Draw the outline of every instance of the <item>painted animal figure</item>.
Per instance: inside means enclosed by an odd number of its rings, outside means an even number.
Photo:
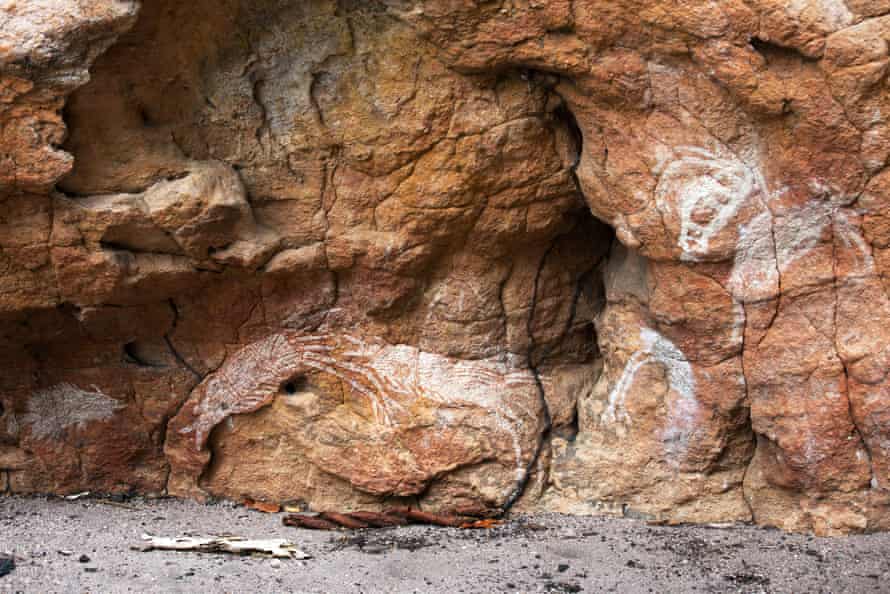
[[[363,457],[373,463],[385,443],[390,450],[404,448],[405,472],[393,473],[393,482],[368,479],[374,468],[335,464],[343,477],[365,490],[382,493],[412,494],[422,491],[431,479],[449,469],[494,458],[502,461],[509,456],[517,485],[523,481],[534,455],[542,417],[540,389],[532,372],[512,358],[472,360],[456,360],[405,345],[394,345],[344,334],[306,334],[286,329],[251,344],[230,355],[223,365],[199,384],[169,426],[165,449],[172,468],[172,490],[196,495],[197,481],[211,456],[205,447],[212,430],[229,417],[254,412],[267,405],[302,378],[313,378],[316,385],[338,386],[343,398],[338,410],[360,424],[360,432],[373,437],[363,442],[356,438],[356,458]],[[431,440],[442,440],[445,435],[452,442],[451,451],[429,452]],[[491,435],[490,445],[471,444],[478,432]]]

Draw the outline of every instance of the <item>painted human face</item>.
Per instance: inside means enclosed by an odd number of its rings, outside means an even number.
[[[660,179],[656,192],[657,207],[679,228],[677,241],[683,260],[696,261],[715,254],[713,240],[734,218],[741,207],[756,191],[757,185],[753,172],[737,159],[719,157],[703,149],[695,148],[685,148],[679,157],[667,165]]]

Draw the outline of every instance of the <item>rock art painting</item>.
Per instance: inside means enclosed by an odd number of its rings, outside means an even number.
[[[28,401],[27,413],[22,417],[22,424],[30,429],[30,438],[41,440],[61,440],[68,429],[84,429],[90,422],[100,422],[112,420],[116,413],[124,408],[125,404],[111,398],[94,386],[87,391],[69,383],[61,383],[38,391]]]
[[[677,397],[671,400],[665,420],[665,425],[661,432],[661,438],[665,445],[665,456],[675,464],[684,454],[691,432],[695,430],[698,405],[696,398],[696,384],[692,367],[683,354],[675,345],[652,329],[642,328],[640,334],[641,348],[632,355],[608,397],[608,405],[601,417],[602,421],[607,423],[621,421],[630,424],[632,420],[624,407],[624,401],[641,367],[652,364],[659,365],[665,370],[668,389],[676,393]]]
[[[523,482],[536,452],[541,402],[540,387],[532,371],[513,360],[454,360],[405,345],[392,346],[378,340],[367,340],[348,335],[310,335],[285,331],[253,343],[232,354],[221,367],[198,385],[168,429],[167,451],[173,462],[173,473],[190,474],[195,482],[209,458],[205,448],[210,431],[230,416],[255,412],[307,380],[336,396],[338,403],[327,416],[362,424],[375,435],[371,443],[355,442],[354,460],[323,460],[326,469],[365,489],[381,494],[415,495],[438,473],[450,468],[491,459],[509,468],[514,481],[502,494],[505,501]],[[483,454],[473,443],[461,443],[482,427],[492,433],[493,449]],[[380,449],[397,449],[405,466],[390,468],[383,460],[393,455]],[[449,440],[449,450],[430,455],[429,440]],[[332,432],[317,439],[338,439]],[[306,421],[323,424],[323,418]]]
[[[685,146],[678,149],[679,157],[669,163],[661,174],[655,193],[658,209],[679,222],[678,246],[683,260],[695,261],[712,256],[709,242],[732,222],[743,204],[751,200],[755,194],[763,190],[757,185],[755,176],[749,168],[733,157],[719,157],[703,148]]]
[[[11,493],[106,491],[300,502],[310,508],[377,510],[396,502],[448,513],[497,514],[509,509],[625,514],[670,522],[744,521],[825,535],[890,529],[890,121],[890,17],[884,2],[828,0],[687,2],[610,0],[480,3],[431,0],[114,2],[107,0],[0,2],[0,375],[0,487]]]

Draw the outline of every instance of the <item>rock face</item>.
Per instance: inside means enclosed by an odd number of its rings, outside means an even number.
[[[890,311],[885,277],[890,269],[889,1],[829,0],[674,3],[594,0],[476,3],[432,0],[155,2],[0,0],[0,381],[0,487],[10,492],[112,491],[301,501],[313,508],[374,509],[396,501],[484,516],[512,509],[631,514],[678,522],[742,520],[827,534],[890,529]]]

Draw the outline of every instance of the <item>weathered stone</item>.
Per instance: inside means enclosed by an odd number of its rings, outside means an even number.
[[[494,514],[515,504],[527,509],[637,514],[669,522],[741,520],[830,534],[890,528],[890,340],[888,178],[890,27],[887,2],[766,0],[689,3],[588,0],[478,4],[427,0],[144,3],[66,2],[0,1],[0,358],[9,372],[0,378],[0,473],[12,491],[134,490],[200,497],[299,499],[313,506],[375,509],[397,500],[460,513]]]

